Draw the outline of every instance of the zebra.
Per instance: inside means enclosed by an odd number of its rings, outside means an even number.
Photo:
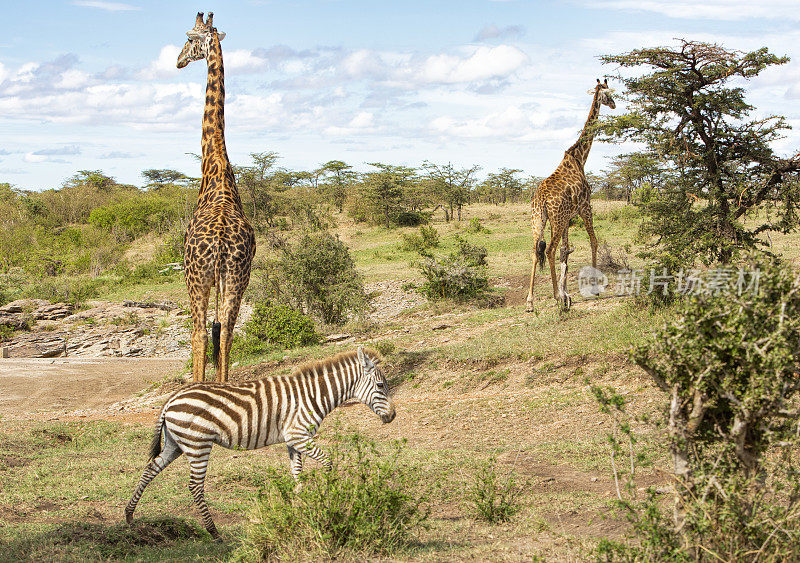
[[[345,352],[323,360],[309,362],[294,369],[290,375],[272,376],[236,385],[213,383],[197,383],[188,385],[170,396],[160,411],[150,449],[149,461],[125,510],[126,524],[131,524],[136,506],[145,488],[155,476],[182,454],[186,454],[190,467],[189,489],[200,512],[206,529],[216,540],[220,537],[210,514],[204,496],[204,480],[212,445],[217,444],[227,448],[254,449],[277,443],[287,443],[292,476],[298,481],[305,455],[321,463],[328,471],[332,467],[329,458],[316,444],[314,438],[321,423],[327,414],[350,399],[356,399],[365,404],[387,424],[395,418],[395,407],[389,395],[386,378],[379,366],[380,356],[372,350],[359,347],[354,351]]]

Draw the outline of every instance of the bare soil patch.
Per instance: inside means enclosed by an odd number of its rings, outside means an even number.
[[[68,413],[80,409],[99,409],[127,399],[170,376],[177,374],[184,368],[185,360],[178,358],[77,358],[35,359],[0,359],[0,415],[5,419],[46,418]]]

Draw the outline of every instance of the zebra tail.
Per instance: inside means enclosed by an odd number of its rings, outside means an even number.
[[[152,460],[159,456],[162,450],[161,441],[162,436],[164,429],[165,419],[162,411],[159,421],[156,426],[150,448],[149,459]]]
[[[544,240],[539,240],[536,251],[537,261],[539,265],[540,271],[543,271],[544,269],[545,256],[546,244]]]

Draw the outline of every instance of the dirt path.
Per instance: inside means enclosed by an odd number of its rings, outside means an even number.
[[[124,400],[171,375],[177,375],[185,365],[184,358],[106,358],[0,359],[0,416],[6,419],[33,418],[44,418],[54,413],[61,413],[82,409],[102,408],[119,401]]]

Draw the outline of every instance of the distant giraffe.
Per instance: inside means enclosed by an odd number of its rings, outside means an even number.
[[[555,259],[555,251],[563,237],[564,247],[561,254],[561,260],[565,267],[567,256],[571,252],[568,241],[568,228],[570,220],[577,215],[581,217],[590,240],[592,256],[592,266],[596,268],[597,241],[594,233],[590,200],[591,188],[585,176],[584,167],[595,135],[594,126],[599,114],[601,105],[606,105],[614,110],[615,103],[611,96],[612,90],[608,87],[607,80],[601,83],[598,78],[589,115],[578,141],[566,151],[563,159],[553,174],[541,182],[532,199],[532,213],[531,218],[535,251],[533,255],[529,291],[527,299],[527,311],[533,311],[533,289],[537,264],[543,267],[546,253],[549,264],[554,297],[565,308],[569,308],[570,299],[565,290],[565,268],[562,272],[562,286],[559,290],[556,278]],[[551,222],[551,233],[550,244],[546,245],[543,239],[545,225],[549,218]]]
[[[205,104],[202,126],[202,178],[197,207],[187,229],[184,248],[185,252],[186,278],[193,324],[192,341],[193,381],[204,381],[208,335],[206,329],[208,301],[212,286],[216,288],[217,319],[212,329],[213,354],[217,368],[216,380],[223,383],[227,380],[229,358],[234,326],[244,292],[249,282],[252,259],[255,252],[255,240],[254,231],[244,214],[226,149],[224,134],[224,70],[220,42],[225,35],[212,26],[213,14],[209,14],[204,24],[202,13],[198,13],[194,27],[187,33],[188,39],[177,60],[177,68],[183,68],[194,60],[207,59],[208,73]]]

